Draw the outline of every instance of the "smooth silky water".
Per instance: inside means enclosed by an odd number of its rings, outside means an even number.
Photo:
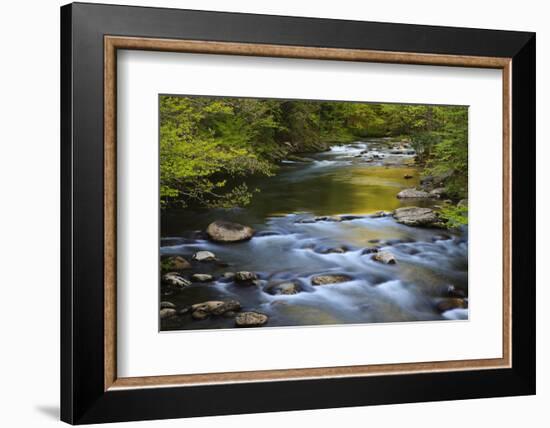
[[[436,309],[450,284],[466,293],[468,286],[467,230],[455,232],[405,226],[395,222],[392,217],[371,218],[366,216],[382,210],[390,211],[403,206],[429,206],[442,202],[431,200],[399,200],[395,195],[402,189],[418,185],[418,172],[412,164],[412,155],[389,155],[388,145],[376,140],[333,147],[330,151],[311,155],[308,162],[284,162],[275,176],[257,180],[248,187],[260,189],[246,209],[220,210],[168,209],[162,213],[161,230],[161,255],[181,255],[189,259],[198,250],[212,251],[222,263],[194,263],[192,273],[208,273],[219,279],[223,272],[255,271],[262,281],[262,286],[243,286],[222,278],[210,283],[194,284],[180,291],[161,294],[161,298],[182,307],[210,300],[236,299],[241,303],[243,310],[259,311],[269,316],[268,324],[264,327],[438,320],[467,318],[468,310],[455,310],[440,314]],[[232,244],[218,244],[206,240],[202,233],[209,223],[218,219],[233,221],[254,227],[256,234],[250,241]],[[234,319],[215,317],[198,321],[186,315],[162,321],[162,330],[218,328],[234,328]],[[263,291],[267,285],[288,280],[299,284],[303,292],[293,295],[271,295]],[[342,273],[352,277],[353,281],[323,286],[311,286],[311,276],[327,273]],[[396,265],[385,265],[372,260],[370,254],[362,254],[363,250],[375,246],[391,251],[398,261]],[[312,223],[299,223],[304,219],[329,215],[355,215],[360,218],[339,222],[320,221]],[[357,156],[365,150],[383,157],[370,163]],[[326,253],[330,248],[346,248],[344,254]],[[413,179],[405,179],[404,175],[412,175]]]

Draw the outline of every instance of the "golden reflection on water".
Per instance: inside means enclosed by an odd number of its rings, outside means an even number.
[[[367,168],[355,168],[351,170],[351,177],[346,181],[351,185],[354,204],[352,214],[365,214],[375,212],[381,210],[393,210],[403,205],[401,201],[396,196],[399,191],[405,188],[412,187],[416,187],[419,183],[418,173],[415,168],[405,167],[391,167],[376,166]],[[410,174],[413,178],[409,179],[403,177]]]
[[[326,172],[298,182],[287,183],[284,189],[284,201],[279,200],[276,208],[272,198],[260,193],[262,201],[258,203],[264,207],[270,206],[270,215],[304,212],[310,212],[316,215],[358,214],[368,214],[383,210],[390,211],[402,206],[414,204],[419,202],[401,200],[396,197],[397,193],[404,188],[416,187],[419,183],[418,171],[414,167],[400,166],[359,166],[354,165]],[[405,179],[404,175],[411,175],[411,179]]]

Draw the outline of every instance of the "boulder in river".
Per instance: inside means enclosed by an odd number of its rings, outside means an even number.
[[[250,227],[239,224],[221,220],[218,220],[213,222],[207,227],[206,232],[208,236],[212,241],[219,242],[237,242],[251,239],[254,234],[254,230]]]
[[[213,261],[217,260],[215,254],[209,251],[197,251],[193,256],[193,260],[199,261],[200,262]]]
[[[411,207],[403,207],[395,210],[393,216],[395,220],[399,223],[409,226],[440,227],[441,227],[442,223],[435,211],[429,208]]]
[[[252,283],[253,281],[258,279],[258,277],[254,272],[242,271],[238,271],[240,272],[236,272],[234,276],[234,280],[239,283]]]
[[[192,305],[191,308],[192,316],[194,319],[201,320],[207,318],[212,315],[217,316],[223,315],[228,312],[235,312],[240,310],[241,308],[240,302],[233,300],[227,301],[208,301]]]
[[[174,271],[190,269],[191,265],[184,257],[180,256],[171,256],[163,259],[161,264],[162,270],[167,271]]]
[[[205,274],[198,273],[191,275],[191,280],[195,282],[210,282],[213,280],[213,276],[209,274]]]
[[[347,282],[352,280],[353,278],[347,275],[343,274],[328,274],[324,275],[320,275],[314,276],[311,280],[312,285],[318,286],[339,283]]]
[[[267,323],[268,319],[268,316],[262,313],[256,312],[243,312],[238,314],[235,319],[235,323],[237,327],[254,327],[261,326]]]
[[[396,260],[394,256],[391,252],[387,251],[379,251],[375,253],[374,253],[372,257],[373,260],[386,264],[396,264]]]
[[[403,178],[406,179],[411,179],[414,177],[410,174],[405,174]]]
[[[180,275],[176,272],[169,272],[162,276],[162,282],[170,286],[177,288],[183,288],[191,285],[191,282]]]
[[[282,282],[284,283],[274,284],[269,286],[266,291],[270,294],[275,295],[292,295],[300,293],[300,287],[293,282]]]
[[[427,192],[422,190],[419,190],[415,188],[408,188],[410,189],[405,189],[401,191],[397,194],[397,198],[402,199],[421,199],[434,197],[434,196]]]

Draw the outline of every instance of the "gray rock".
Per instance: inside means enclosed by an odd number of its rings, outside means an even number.
[[[193,256],[193,260],[195,260],[201,262],[210,261],[214,261],[217,259],[216,258],[215,254],[209,251],[197,251]]]
[[[432,195],[431,195],[427,192],[413,188],[409,188],[411,189],[405,189],[401,191],[397,194],[397,198],[402,199],[406,199],[413,198],[417,199],[426,198],[430,198],[434,196]]]
[[[254,327],[261,326],[266,324],[268,320],[268,316],[264,314],[257,312],[242,312],[237,315],[235,319],[235,323],[237,327]]]
[[[213,276],[208,274],[204,274],[196,273],[191,276],[191,280],[195,282],[210,282],[213,280]]]
[[[183,288],[191,285],[191,282],[180,275],[176,272],[169,272],[162,276],[162,282],[170,286],[177,288]]]
[[[354,279],[347,275],[343,274],[327,274],[325,275],[320,275],[314,276],[311,280],[312,285],[318,286],[321,285],[325,285],[346,282],[350,281]]]
[[[396,260],[393,254],[387,251],[379,251],[375,253],[374,253],[372,257],[373,260],[386,264],[396,264]]]
[[[171,256],[163,259],[161,265],[163,270],[168,271],[175,271],[189,269],[191,268],[191,264],[183,257],[179,256]]]
[[[167,319],[176,316],[177,312],[175,309],[171,308],[164,308],[160,310],[160,319]]]
[[[253,281],[258,279],[258,277],[255,273],[246,271],[240,271],[235,273],[234,278],[236,282],[243,283],[249,283]]]
[[[395,210],[393,215],[395,220],[399,223],[410,226],[439,227],[443,226],[436,212],[430,208],[408,207],[403,207]]]
[[[210,224],[207,228],[206,233],[211,240],[217,242],[237,242],[251,239],[254,234],[254,231],[251,227],[242,225],[241,224],[218,220]]]
[[[176,308],[176,305],[174,303],[166,301],[162,301],[160,304],[160,308],[163,309],[169,308],[174,309]]]
[[[219,316],[223,315],[228,312],[235,312],[240,310],[241,308],[240,302],[233,300],[227,301],[209,301],[197,304],[191,305],[192,316],[194,319],[201,320],[209,317],[210,316]]]
[[[233,279],[235,277],[235,273],[233,272],[226,272],[222,274],[222,278],[227,279]]]
[[[228,312],[235,312],[240,311],[241,307],[241,303],[235,300],[230,300],[228,301],[224,301],[222,305],[215,308],[210,312],[214,315],[222,315],[227,313]]]

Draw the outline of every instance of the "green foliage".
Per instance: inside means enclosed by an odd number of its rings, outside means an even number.
[[[466,206],[456,205],[458,206],[451,205],[447,205],[442,208],[439,212],[439,217],[445,221],[447,228],[451,229],[455,229],[468,224],[468,209]]]
[[[467,190],[467,110],[463,108],[410,105],[231,98],[160,96],[160,192],[162,205],[172,204],[227,208],[248,205],[255,190],[247,187],[246,178],[255,174],[270,175],[276,172],[278,161],[296,153],[324,150],[329,144],[346,143],[367,137],[396,136],[409,136],[418,154],[418,161],[426,164],[430,172],[440,174],[450,171],[453,178],[448,183],[449,193],[461,198]]]
[[[241,106],[221,100],[215,99],[162,96],[160,104],[160,185],[161,200],[164,205],[170,201],[176,201],[184,205],[191,202],[210,207],[226,207],[232,205],[244,205],[248,203],[251,195],[245,183],[239,183],[228,189],[228,179],[235,180],[236,178],[258,173],[268,175],[273,173],[274,166],[256,153],[250,143],[251,137],[265,131],[267,125],[263,122],[246,121],[247,117],[238,113]]]
[[[446,177],[444,182],[447,195],[454,199],[462,199],[467,197],[468,191],[468,135],[467,118],[468,112],[465,107],[447,107],[443,119],[441,129],[438,133],[439,142],[434,145],[431,155],[427,162],[426,173],[436,176],[441,176]]]
[[[432,153],[433,148],[440,142],[440,138],[438,134],[434,132],[427,131],[423,132],[416,132],[411,135],[411,145],[415,150],[417,154],[417,158],[418,162],[422,164],[429,158]]]

